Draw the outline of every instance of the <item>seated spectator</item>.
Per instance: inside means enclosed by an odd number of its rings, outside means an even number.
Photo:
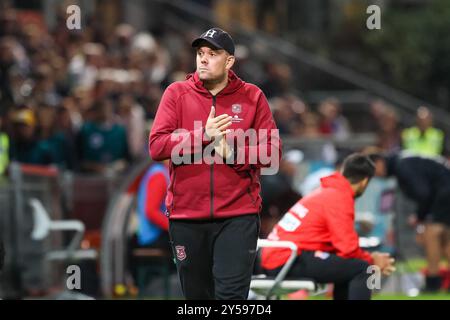
[[[341,114],[341,106],[339,102],[336,98],[328,98],[320,103],[318,110],[322,118],[320,125],[320,132],[325,135],[329,135],[337,139],[342,140],[347,139],[350,134],[350,128],[348,120]]]
[[[81,169],[85,171],[99,173],[103,174],[109,172],[120,172],[125,168],[129,160],[129,155],[126,131],[122,125],[115,123],[112,103],[107,100],[96,102],[91,109],[93,113],[93,121],[85,122],[78,135],[78,141],[79,153],[81,161]]]
[[[344,160],[342,171],[321,179],[321,188],[303,198],[290,209],[273,229],[268,239],[276,241],[292,241],[299,247],[298,255],[287,276],[310,278],[320,283],[334,283],[334,299],[371,299],[371,291],[367,285],[368,278],[371,274],[368,270],[369,265],[377,265],[383,274],[388,275],[394,271],[393,261],[388,254],[375,252],[371,254],[359,248],[359,240],[354,225],[354,199],[362,195],[375,172],[375,167],[372,161],[366,156],[354,153]],[[266,269],[269,274],[277,274],[289,258],[290,250],[278,248],[262,248],[262,267]]]

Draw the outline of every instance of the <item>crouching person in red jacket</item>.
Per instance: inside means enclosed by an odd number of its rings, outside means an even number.
[[[363,250],[359,246],[358,236],[354,227],[354,199],[363,194],[371,178],[375,172],[374,163],[366,156],[359,154],[353,154],[346,158],[341,171],[321,179],[321,187],[299,201],[287,212],[274,228],[268,238],[272,240],[293,241],[298,247],[298,257],[291,268],[288,277],[300,277],[313,279],[319,283],[334,283],[333,299],[368,300],[371,296],[371,290],[368,282],[369,278],[374,272],[368,266],[373,265],[377,266],[382,274],[387,275],[391,274],[395,269],[393,265],[394,261],[387,253],[375,252],[371,254]],[[290,249],[270,248],[263,248],[262,253],[262,267],[268,271],[268,275],[277,273],[286,262],[290,254]]]

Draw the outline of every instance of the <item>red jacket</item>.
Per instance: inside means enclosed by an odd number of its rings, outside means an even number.
[[[210,112],[211,106],[215,106],[217,116],[225,113],[234,116],[233,122],[229,129],[258,129],[277,130],[266,98],[261,90],[256,86],[242,81],[230,70],[228,85],[214,97],[203,85],[196,73],[188,75],[186,80],[171,84],[164,93],[155,118],[150,135],[149,148],[151,157],[157,161],[170,159],[172,152],[198,160],[189,164],[175,164],[172,158],[170,162],[170,174],[171,180],[166,199],[166,204],[170,219],[212,219],[259,213],[261,206],[259,175],[261,168],[270,166],[281,158],[281,142],[276,147],[277,154],[272,162],[260,161],[258,155],[256,163],[250,157],[258,154],[259,149],[264,148],[267,155],[273,155],[273,139],[258,139],[256,145],[251,145],[247,139],[244,145],[238,145],[238,150],[246,154],[242,164],[210,164],[201,159],[196,158],[210,142],[204,139],[203,130]],[[201,126],[194,126],[194,121],[200,122]],[[185,129],[180,133],[173,132],[178,129]]]
[[[372,265],[373,261],[370,254],[359,247],[359,239],[354,226],[354,193],[348,180],[337,172],[329,176],[321,179],[321,187],[299,201],[287,212],[274,228],[268,238],[272,240],[280,240],[291,241],[297,244],[301,255],[301,250],[330,252],[344,258],[356,258],[364,260]],[[290,255],[290,249],[264,248],[262,252],[262,266],[266,269],[274,269],[284,264]]]

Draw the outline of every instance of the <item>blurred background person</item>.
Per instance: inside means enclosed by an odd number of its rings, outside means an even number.
[[[86,171],[100,173],[115,172],[119,172],[125,169],[130,158],[128,147],[127,137],[125,129],[122,125],[116,123],[113,111],[113,106],[110,100],[104,100],[96,102],[91,110],[94,120],[85,122],[81,128],[78,137],[78,144],[81,163],[81,168]]]
[[[0,110],[0,177],[4,176],[6,174],[9,163],[9,145],[10,143],[8,134],[4,131],[4,122],[5,112],[4,110]]]
[[[331,98],[326,99],[319,104],[318,110],[321,117],[320,126],[320,132],[326,136],[330,136],[336,139],[341,140],[347,139],[351,135],[350,126],[348,121],[341,113],[341,106],[339,100],[335,98],[331,97]]]
[[[430,292],[438,292],[441,288],[443,280],[440,274],[440,262],[442,258],[450,261],[450,183],[450,164],[444,159],[433,159],[409,155],[407,153],[388,156],[383,156],[376,154],[369,155],[376,164],[376,176],[396,176],[400,188],[417,206],[417,212],[413,214],[412,223],[419,235],[419,240],[423,242],[427,263],[425,291]]]
[[[128,249],[129,255],[130,270],[136,284],[138,283],[138,278],[137,271],[139,260],[132,254],[134,249],[139,248],[144,248],[161,249],[170,261],[171,253],[170,241],[168,232],[169,220],[166,213],[165,199],[169,182],[169,176],[168,161],[151,164],[144,174],[138,188],[136,214],[137,212],[136,233],[131,236]],[[173,267],[172,271],[176,271],[173,263]]]
[[[417,109],[416,122],[416,126],[404,129],[402,133],[402,140],[403,150],[410,152],[412,154],[426,156],[436,156],[443,155],[445,148],[445,135],[443,131],[434,127],[433,126],[433,116],[431,112],[427,107],[422,106]]]

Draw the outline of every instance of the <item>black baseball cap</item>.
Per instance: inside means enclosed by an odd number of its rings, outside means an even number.
[[[223,49],[229,53],[229,54],[234,55],[235,49],[234,41],[228,33],[219,28],[211,28],[203,33],[200,37],[196,38],[192,43],[192,47],[197,47],[200,45],[201,41],[205,41],[211,44],[215,47],[219,49]]]

